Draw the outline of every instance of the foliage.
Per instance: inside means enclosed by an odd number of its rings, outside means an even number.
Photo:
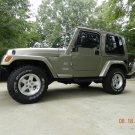
[[[33,47],[33,45],[37,42],[42,42],[41,35],[40,34],[40,30],[38,29],[37,22],[30,22],[29,25],[29,29],[25,34],[25,40],[28,48],[29,47]]]
[[[42,31],[41,34],[42,39],[46,40],[49,42],[53,42],[60,33],[64,32],[64,33],[76,27],[77,26],[88,26],[95,29],[94,16],[95,18],[94,13],[96,5],[96,2],[93,0],[83,0],[85,1],[80,0],[76,1],[77,0],[54,0],[46,1],[48,0],[43,0],[39,10],[37,18],[40,29]]]
[[[44,44],[49,44],[50,47],[52,47],[52,44],[59,35],[68,31],[76,27],[77,26],[81,26],[108,31],[116,33],[123,35],[126,39],[126,44],[127,42],[129,52],[134,53],[135,55],[135,39],[134,41],[135,33],[135,4],[134,0],[127,0],[127,2],[124,0],[107,0],[103,2],[100,6],[97,6],[97,1],[95,0],[42,0],[42,3],[39,9],[36,22],[32,22],[28,21],[30,16],[29,11],[30,4],[29,4],[28,0],[0,0],[0,49],[1,47],[0,53],[0,57],[5,53],[1,50],[5,50],[10,48],[27,47],[31,47],[37,42],[41,42]]]
[[[108,23],[104,29],[108,31],[111,31],[120,34],[124,36],[126,40],[126,45],[127,43],[129,52],[135,53],[135,39],[134,41],[135,33],[135,1],[133,0],[127,0],[127,2],[123,0],[108,0],[108,2],[104,2],[99,8],[101,12],[99,13],[99,17],[98,17],[100,21],[105,22],[104,24]]]
[[[135,54],[133,53],[128,53],[128,58],[129,62],[135,62]]]
[[[0,53],[0,62],[1,60],[1,59],[8,49],[6,48],[1,48]]]
[[[6,47],[6,48],[21,47],[25,47],[26,43],[25,44],[25,39],[26,35],[25,35],[29,25],[28,26],[28,22],[25,20],[29,18],[28,12],[29,12],[28,6],[29,8],[29,4],[27,0],[0,0],[0,48],[7,46]]]

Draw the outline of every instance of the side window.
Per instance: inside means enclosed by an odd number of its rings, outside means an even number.
[[[123,42],[121,37],[116,36],[107,34],[106,36],[106,40],[105,51],[107,54],[124,54]]]
[[[80,31],[77,39],[76,46],[76,47],[91,48],[99,47],[100,43],[100,35],[96,33],[84,31]]]

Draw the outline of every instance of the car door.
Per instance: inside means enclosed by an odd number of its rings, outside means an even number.
[[[90,31],[80,30],[76,41],[74,47],[72,51],[72,60],[73,76],[76,77],[91,77],[98,76],[99,72],[99,69],[101,64],[101,60],[100,43],[100,34],[95,32]]]

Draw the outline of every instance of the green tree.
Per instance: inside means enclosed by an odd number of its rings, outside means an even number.
[[[109,0],[108,2],[106,1],[103,2],[101,6],[97,7],[96,11],[97,9],[97,15],[99,28],[103,29],[103,30],[112,32],[117,33],[119,33],[120,34],[122,30],[122,24],[119,23],[118,19],[121,18],[122,14],[123,16],[123,10],[118,12],[119,7],[118,7],[116,3],[114,3],[118,0]]]
[[[26,35],[26,31],[27,31],[29,27],[29,22],[28,24],[27,20],[29,17],[29,13],[28,15],[29,9],[29,5],[28,0],[0,0],[0,47],[3,48],[23,47],[27,46],[26,45],[25,39]]]
[[[103,3],[99,8],[101,12],[97,15],[99,15],[98,19],[103,22],[103,24],[107,25],[103,29],[121,34],[126,38],[126,42],[128,46],[130,53],[131,51],[135,53],[135,39],[134,41],[135,33],[135,1],[133,0],[128,0],[127,2],[123,0],[108,0],[108,1]]]
[[[42,42],[43,40],[41,38],[41,34],[39,29],[37,28],[39,28],[37,22],[30,22],[29,24],[29,28],[25,33],[25,37],[26,47],[33,47],[33,45],[37,42]]]
[[[40,34],[42,39],[47,41],[49,42],[53,42],[60,33],[69,31],[77,26],[85,26],[93,28],[95,28],[96,24],[95,22],[96,18],[94,13],[95,11],[96,6],[96,2],[93,0],[77,0],[79,1],[73,0],[43,0],[39,10],[38,13],[37,19],[39,28],[40,30]]]

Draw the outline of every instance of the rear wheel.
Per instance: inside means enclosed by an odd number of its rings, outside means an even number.
[[[92,83],[90,82],[79,82],[78,85],[83,88],[86,87],[87,87]]]
[[[103,87],[106,92],[113,94],[119,94],[123,92],[126,85],[126,79],[124,74],[122,70],[120,69],[113,69],[107,74],[106,78],[103,79]]]
[[[40,100],[47,89],[48,87],[47,76],[45,72],[41,69],[35,66],[25,66],[20,68],[19,68],[12,72],[9,77],[8,80],[7,85],[8,83],[8,89],[9,93],[13,99],[17,101],[18,102],[26,104],[27,103],[32,103],[36,102]]]

